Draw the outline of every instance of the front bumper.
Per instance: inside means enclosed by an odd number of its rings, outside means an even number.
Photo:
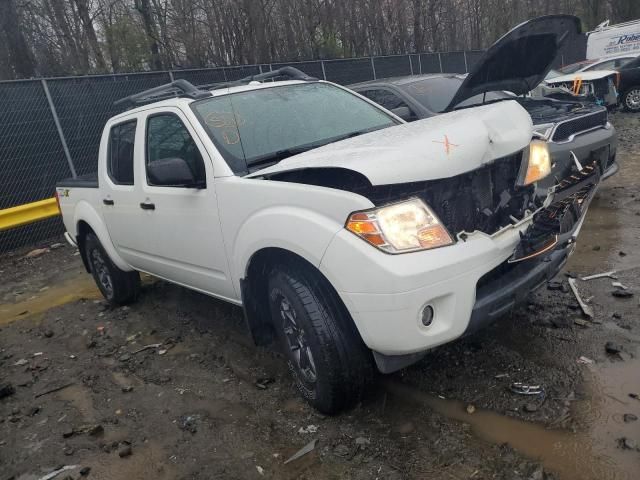
[[[350,313],[366,345],[373,351],[379,367],[383,372],[394,371],[418,360],[425,351],[470,333],[503,315],[525,298],[532,290],[557,274],[567,260],[599,182],[600,172],[594,163],[562,188],[558,188],[548,206],[523,223],[503,230],[492,236],[477,231],[449,247],[401,255],[388,255],[373,248],[346,231],[338,233],[325,253],[320,268],[337,290]],[[513,257],[532,232],[539,236],[549,234],[556,238],[553,248],[540,255],[535,241],[528,243],[527,260]],[[434,309],[433,321],[428,326],[422,325],[422,310],[428,305]],[[549,210],[556,216],[563,214],[559,222],[549,222]]]

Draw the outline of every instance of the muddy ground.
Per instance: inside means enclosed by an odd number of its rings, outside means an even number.
[[[239,308],[151,278],[145,278],[141,301],[129,307],[110,309],[102,302],[90,276],[83,272],[79,257],[71,247],[57,245],[34,258],[25,258],[27,250],[0,257],[0,386],[11,384],[0,404],[0,479],[39,479],[62,466],[72,467],[55,478],[80,478],[81,472],[94,479],[295,479],[544,479],[616,480],[640,478],[640,399],[630,395],[640,394],[640,277],[640,116],[618,113],[612,118],[619,132],[621,173],[604,183],[592,204],[575,253],[554,289],[540,288],[521,309],[481,333],[434,350],[424,360],[403,372],[380,378],[377,389],[363,404],[337,417],[319,415],[298,398],[282,357],[274,351],[252,347]],[[613,297],[612,278],[576,282],[580,292],[596,313],[592,322],[582,316],[567,283],[568,275],[585,275],[618,269],[617,279],[635,294],[630,298]],[[513,393],[509,388],[514,381],[541,386],[542,394],[529,396]],[[305,456],[285,464],[289,456],[316,439],[315,448]],[[606,353],[605,342],[612,342],[619,353]]]

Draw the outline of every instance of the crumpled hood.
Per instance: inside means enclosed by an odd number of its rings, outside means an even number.
[[[478,168],[497,159],[510,155],[526,147],[532,139],[532,121],[528,113],[515,101],[508,101],[461,110],[414,122],[391,127],[327,145],[283,160],[277,164],[250,174],[247,178],[260,177],[282,172],[311,168],[345,168],[361,173],[374,185],[380,185],[431,180],[455,176]]]

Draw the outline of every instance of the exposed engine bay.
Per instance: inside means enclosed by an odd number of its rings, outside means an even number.
[[[373,185],[362,175],[352,170],[335,168],[314,168],[279,173],[266,177],[273,180],[310,184],[349,191],[367,197],[375,206],[382,206],[412,197],[418,197],[427,203],[435,212],[450,232],[455,235],[480,231],[490,235],[511,224],[516,223],[528,214],[540,208],[545,198],[536,196],[534,186],[520,187],[516,185],[522,162],[522,152],[518,153],[495,161],[482,167],[463,174],[444,179],[385,185]]]

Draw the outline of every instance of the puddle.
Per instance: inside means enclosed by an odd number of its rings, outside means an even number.
[[[18,320],[43,313],[52,308],[84,298],[89,299],[100,299],[102,297],[91,276],[83,272],[81,274],[71,277],[56,285],[50,285],[47,290],[36,292],[28,296],[28,298],[14,303],[6,303],[0,305],[0,326],[6,325]]]
[[[640,461],[636,452],[624,451],[616,448],[616,439],[623,436],[617,419],[623,417],[616,415],[594,418],[594,426],[590,431],[576,434],[561,430],[549,430],[537,424],[501,415],[491,411],[478,409],[472,414],[467,413],[464,402],[442,399],[420,391],[412,387],[393,382],[387,382],[384,387],[398,400],[405,403],[425,405],[442,415],[454,420],[469,424],[473,432],[478,438],[494,444],[507,444],[525,456],[542,463],[547,470],[557,475],[560,480],[578,479],[583,480],[633,480],[637,478]],[[624,436],[636,439],[632,432],[639,434],[637,425],[628,424]],[[640,410],[640,401],[633,400],[638,403],[635,410],[628,408],[621,404],[618,410],[628,413]],[[601,406],[594,406],[593,412],[599,411]],[[612,420],[615,424],[615,428],[610,428]]]

